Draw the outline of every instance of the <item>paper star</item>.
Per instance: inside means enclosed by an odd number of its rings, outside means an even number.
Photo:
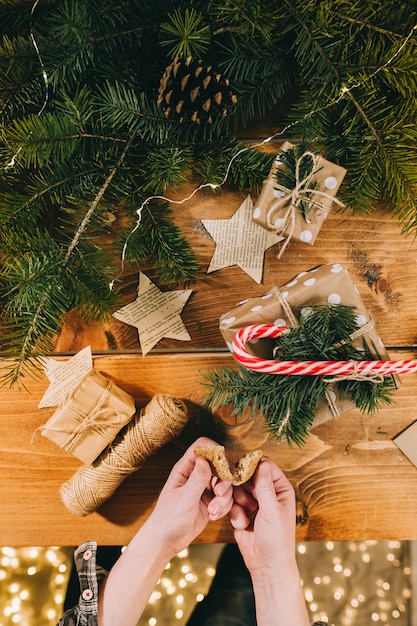
[[[91,346],[87,346],[70,359],[63,362],[48,358],[44,359],[43,364],[44,370],[50,382],[50,384],[39,404],[38,408],[58,406],[63,402],[67,395],[73,391],[84,377],[91,370],[93,366]]]
[[[179,290],[168,292],[162,292],[147,276],[140,272],[139,279],[138,295],[136,300],[112,314],[115,318],[137,328],[139,333],[139,339],[143,355],[147,354],[162,338],[169,338],[184,341],[192,340],[180,316],[182,310],[193,290]]]
[[[261,283],[265,251],[270,247],[281,241],[282,237],[263,228],[252,220],[254,206],[249,194],[239,208],[230,219],[210,220],[202,220],[203,224],[210,234],[217,245],[208,269],[208,273],[230,266],[237,265],[258,283]]]

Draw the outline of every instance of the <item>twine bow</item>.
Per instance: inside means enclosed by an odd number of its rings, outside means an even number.
[[[56,426],[45,424],[38,427],[33,435],[33,441],[39,432],[43,435],[49,432],[63,433],[68,435],[67,439],[60,445],[64,450],[71,454],[78,445],[80,441],[86,433],[95,433],[102,438],[109,444],[113,440],[115,428],[121,428],[124,423],[117,418],[121,411],[116,411],[114,407],[110,406],[109,400],[113,390],[114,382],[108,379],[100,397],[96,404],[88,414],[83,413],[81,409],[71,404],[73,401],[71,394],[61,406],[59,410],[64,410],[67,418],[71,422],[71,427],[60,426]]]
[[[317,171],[319,156],[309,151],[305,151],[295,162],[295,184],[293,188],[289,189],[279,183],[273,182],[274,188],[281,191],[283,195],[268,211],[266,217],[266,227],[275,233],[280,234],[287,230],[288,234],[278,256],[281,257],[293,235],[295,224],[296,213],[302,201],[308,198],[320,209],[327,214],[329,208],[317,199],[317,197],[326,198],[342,207],[345,205],[334,196],[311,186],[312,177]],[[302,180],[301,175],[301,167],[302,161],[307,157],[312,159],[312,166],[310,172]],[[272,216],[277,211],[288,204],[288,207],[279,226],[277,226]],[[307,215],[305,219],[307,223],[312,223],[312,221]]]

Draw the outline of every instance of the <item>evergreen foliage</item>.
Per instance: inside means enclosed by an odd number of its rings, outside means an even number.
[[[251,418],[257,410],[265,419],[266,428],[278,442],[286,438],[289,445],[302,446],[311,428],[318,406],[330,384],[334,384],[341,397],[350,397],[358,409],[371,415],[384,404],[390,404],[396,386],[391,376],[384,377],[382,381],[345,379],[332,383],[321,376],[308,376],[267,374],[247,369],[239,365],[237,368],[227,367],[206,372],[203,383],[209,390],[204,402],[213,408],[230,404],[234,406],[232,415],[237,416],[248,410]],[[380,358],[374,346],[370,347],[365,340],[360,348],[354,346],[351,336],[357,328],[355,308],[342,305],[312,306],[312,312],[301,318],[297,326],[291,329],[289,334],[278,339],[274,351],[274,358],[285,361],[312,360],[316,361],[375,360]]]
[[[52,345],[66,311],[74,306],[99,318],[113,311],[118,296],[105,287],[120,270],[120,251],[128,236],[127,261],[140,264],[145,258],[159,267],[161,281],[184,283],[194,279],[198,268],[191,247],[175,224],[176,208],[148,202],[133,236],[129,236],[137,221],[136,210],[151,196],[182,183],[185,176],[214,184],[221,183],[227,170],[229,183],[256,192],[270,168],[271,158],[252,149],[241,152],[242,146],[235,138],[237,130],[285,101],[287,112],[280,121],[289,138],[316,145],[329,159],[346,166],[349,171],[339,197],[357,211],[369,211],[384,196],[407,234],[417,235],[416,154],[417,76],[416,34],[407,38],[416,21],[416,5],[392,0],[335,1],[215,0],[0,0],[0,231],[3,343],[11,357],[35,358]],[[165,71],[175,59],[191,58],[206,71],[232,90],[233,97],[208,115],[169,117],[158,104],[158,90]],[[54,295],[44,308],[44,279]],[[25,321],[41,319],[45,327],[36,331]],[[131,224],[121,232],[115,227],[127,217]]]

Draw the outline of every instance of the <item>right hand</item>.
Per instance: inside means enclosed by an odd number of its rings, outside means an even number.
[[[234,530],[234,536],[248,569],[252,575],[269,575],[278,573],[283,568],[287,570],[295,565],[295,541],[296,507],[294,490],[285,475],[271,459],[263,457],[252,479],[243,485],[234,489],[233,497],[234,503],[229,513],[230,520]]]

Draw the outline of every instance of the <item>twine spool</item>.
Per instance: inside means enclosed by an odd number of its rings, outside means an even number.
[[[154,453],[173,438],[179,435],[187,421],[187,410],[185,404],[180,400],[165,394],[157,394],[148,404],[120,433],[116,439],[98,458],[92,465],[84,465],[80,467],[71,479],[61,486],[61,497],[68,510],[75,515],[86,516],[97,510],[105,501],[111,497],[119,485],[131,474],[140,468],[147,457]]]

